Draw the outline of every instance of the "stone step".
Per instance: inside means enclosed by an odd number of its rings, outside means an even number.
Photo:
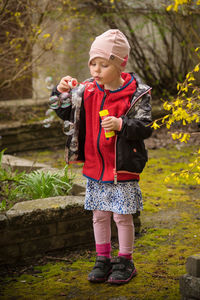
[[[182,298],[180,299],[185,300],[195,300],[200,299],[200,254],[196,254],[189,257],[188,258],[186,264],[186,269],[187,273],[180,277],[180,291]]]
[[[16,170],[20,172],[26,171],[27,172],[32,172],[30,171],[46,168],[51,168],[48,165],[32,161],[15,156],[6,154],[4,154],[2,158],[2,167],[5,169],[11,169],[12,171],[16,171]]]

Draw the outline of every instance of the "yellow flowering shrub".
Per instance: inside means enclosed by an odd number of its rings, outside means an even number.
[[[170,100],[164,102],[163,107],[168,113],[162,118],[154,121],[152,125],[153,129],[157,129],[164,125],[169,131],[173,124],[178,122],[182,125],[180,130],[171,133],[171,135],[174,140],[178,140],[183,143],[187,143],[190,138],[190,134],[187,129],[183,130],[188,125],[193,123],[200,124],[200,87],[196,81],[196,75],[200,69],[200,62],[199,63],[186,75],[185,82],[177,84],[177,95],[174,99]],[[180,178],[187,178],[192,175],[193,180],[198,184],[200,184],[200,150],[196,153],[195,153],[193,162],[189,165],[187,170],[183,170],[178,173],[174,173],[167,177],[166,180],[167,181],[172,177],[177,179]],[[200,52],[200,48],[196,48],[195,51],[200,61]]]
[[[193,1],[191,0],[175,0],[171,1],[174,2],[168,6],[166,10],[169,11],[173,9],[176,12],[178,12],[178,10],[180,6],[193,4],[200,5],[200,0]]]

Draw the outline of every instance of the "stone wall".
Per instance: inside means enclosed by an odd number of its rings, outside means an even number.
[[[180,277],[180,292],[182,296],[182,300],[196,300],[200,299],[200,254],[189,256],[186,263],[186,268],[187,274],[184,275]]]
[[[41,255],[48,251],[66,248],[67,249],[79,248],[87,246],[93,243],[92,222],[91,213],[83,209],[83,205],[84,197],[80,196],[68,196],[64,197],[59,197],[35,200],[17,203],[6,213],[0,215],[0,263],[14,263],[25,258]]]
[[[64,152],[64,146],[66,141],[66,137],[63,132],[63,121],[57,117],[54,112],[54,120],[50,123],[48,128],[44,126],[44,120],[47,118],[46,113],[49,107],[48,102],[48,98],[45,99],[36,101],[37,100],[27,99],[26,101],[20,100],[4,101],[0,101],[0,151],[7,148],[6,153],[11,153],[22,152],[32,150],[43,149],[47,149],[53,147],[63,147]]]
[[[17,203],[9,211],[4,214],[0,214],[0,264],[12,264],[31,257],[41,256],[50,251],[65,249],[71,250],[75,249],[86,248],[94,249],[94,242],[92,222],[92,212],[84,210],[84,196],[74,196],[70,196],[47,198]],[[134,216],[134,221],[136,228],[136,233],[138,233],[140,228],[140,220],[138,216]],[[114,223],[112,223],[112,237],[116,238],[116,228]]]
[[[36,122],[32,124],[22,124],[16,123],[1,125],[0,128],[0,136],[1,134],[0,143],[0,149],[2,150],[6,148],[6,153],[11,153],[22,152],[31,150],[46,149],[53,147],[57,147],[61,146],[64,147],[66,141],[66,137],[63,133],[61,121],[54,121],[49,128],[44,128],[42,122]]]

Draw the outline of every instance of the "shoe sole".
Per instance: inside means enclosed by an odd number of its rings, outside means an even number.
[[[107,283],[112,284],[121,285],[119,284],[124,284],[128,283],[131,279],[137,275],[137,272],[135,268],[134,270],[129,278],[125,280],[112,280],[112,279],[107,281]]]
[[[105,278],[89,278],[88,276],[88,281],[92,283],[102,283],[106,282],[108,278],[112,271],[110,270],[108,274],[107,274]]]
[[[93,279],[89,279],[88,277],[88,281],[92,283],[103,283],[107,281],[107,278],[103,279],[105,278],[101,279],[95,279],[97,278]]]

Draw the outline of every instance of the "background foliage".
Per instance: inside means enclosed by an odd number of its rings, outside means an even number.
[[[153,126],[155,130],[161,127],[159,126],[165,125],[169,131],[175,123],[179,125],[178,130],[172,130],[172,137],[174,140],[178,140],[183,143],[187,143],[190,138],[191,134],[197,134],[199,133],[191,130],[191,125],[196,123],[196,130],[200,125],[200,90],[198,81],[198,77],[200,69],[200,47],[196,47],[195,51],[193,52],[197,54],[198,62],[191,71],[188,72],[183,83],[177,82],[177,96],[169,100],[165,101],[163,105],[164,109],[169,112],[164,117],[159,120],[154,121]],[[185,168],[179,172],[175,172],[166,178],[167,181],[172,177],[177,180],[183,178],[189,179],[190,176],[196,184],[200,184],[200,149],[193,154],[193,161]],[[188,0],[174,0],[172,4],[167,7],[168,12],[172,9],[178,14],[179,8],[187,14],[193,14],[194,7],[198,7],[200,5],[200,1],[195,2]],[[198,36],[198,46],[200,45],[200,36]],[[160,121],[160,124],[157,123]]]
[[[199,25],[198,1],[192,7],[192,11],[184,8],[177,13],[178,5],[176,0],[166,11],[166,5],[169,1],[160,1],[156,3],[150,1],[104,0],[76,0],[72,1],[66,0],[44,1],[34,0],[0,0],[0,43],[0,98],[26,98],[32,96],[32,78],[37,75],[37,66],[41,66],[47,52],[54,56],[49,61],[56,69],[58,64],[57,58],[60,50],[67,41],[67,34],[71,33],[70,38],[80,39],[82,44],[88,39],[90,41],[98,34],[109,28],[118,28],[126,34],[131,46],[130,69],[138,73],[153,89],[154,94],[176,94],[176,81],[182,81],[190,68],[195,62],[194,50],[199,42],[199,35],[198,31]],[[80,49],[80,44],[74,41],[70,51],[67,55],[66,63],[75,66],[73,60],[81,65],[78,55],[74,57],[74,52]],[[88,53],[88,49],[83,50]]]

